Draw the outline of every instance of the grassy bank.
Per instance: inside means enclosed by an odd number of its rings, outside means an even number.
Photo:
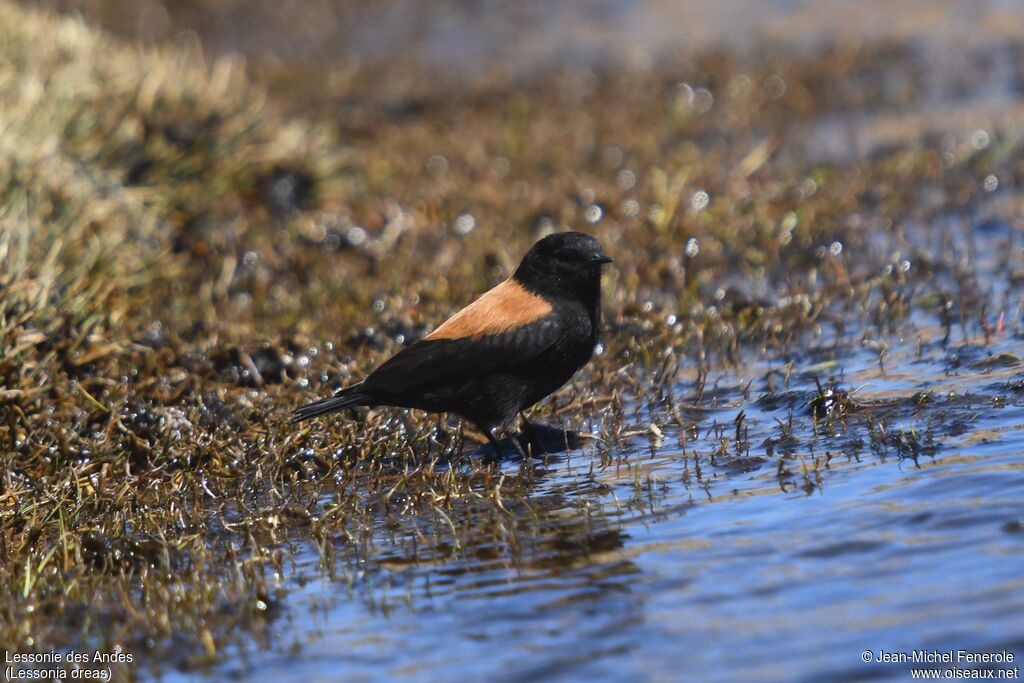
[[[203,508],[205,471],[240,462],[254,446],[237,434],[257,408],[238,406],[215,376],[237,366],[237,351],[223,350],[223,361],[208,359],[222,329],[218,316],[241,270],[239,244],[270,238],[286,225],[279,202],[312,202],[307,196],[275,196],[274,187],[297,176],[324,189],[340,163],[331,135],[310,125],[290,124],[268,113],[263,93],[247,84],[241,64],[226,59],[208,68],[196,48],[155,53],[121,45],[78,22],[29,12],[6,3],[0,5],[0,49],[3,53],[0,116],[0,317],[2,406],[0,500],[5,591],[0,613],[0,640],[25,650],[81,645],[174,648],[179,637],[211,654],[216,647],[202,619],[225,604],[252,605],[256,577],[243,574],[218,586],[222,566],[211,560]]]
[[[231,59],[208,65],[196,45],[143,51],[79,23],[0,3],[0,546],[5,589],[0,597],[0,640],[23,650],[121,645],[149,666],[199,666],[255,641],[276,614],[287,573],[289,540],[315,540],[329,573],[338,554],[352,561],[373,551],[366,543],[374,527],[415,525],[422,536],[451,537],[455,553],[481,536],[509,538],[532,531],[528,489],[529,469],[506,479],[476,460],[447,467],[460,452],[459,430],[435,417],[379,411],[296,429],[285,424],[291,407],[364,373],[509,272],[522,252],[545,231],[574,227],[596,233],[617,262],[606,283],[607,347],[577,383],[537,410],[542,420],[595,430],[612,443],[640,425],[634,411],[645,401],[686,404],[703,401],[698,369],[733,361],[748,348],[795,354],[825,331],[862,323],[872,344],[916,314],[964,330],[988,330],[1004,312],[1008,334],[1020,334],[1020,311],[990,310],[974,263],[955,248],[977,223],[1013,222],[1020,214],[1021,118],[980,116],[938,136],[925,121],[906,116],[898,144],[886,136],[887,113],[927,107],[912,49],[900,45],[837,49],[809,58],[771,54],[754,64],[724,53],[660,64],[644,71],[559,71],[469,92],[424,94],[419,87],[377,98],[379,74],[356,72],[336,96],[348,106],[318,107],[307,118],[284,117]],[[823,120],[878,115],[870,154],[821,156]],[[998,267],[1006,282],[1024,282],[1012,244]],[[694,394],[672,395],[676,376],[697,377]]]

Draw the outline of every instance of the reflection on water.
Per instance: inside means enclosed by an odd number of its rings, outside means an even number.
[[[745,367],[716,371],[715,408],[685,409],[682,429],[652,412],[636,425],[659,423],[660,436],[641,430],[609,453],[595,445],[530,461],[504,458],[501,470],[514,485],[530,487],[529,499],[503,508],[466,506],[451,518],[458,533],[425,532],[421,520],[381,520],[365,557],[339,543],[333,579],[323,573],[315,547],[297,547],[295,574],[280,578],[288,593],[282,615],[271,627],[268,652],[225,663],[217,673],[243,680],[445,680],[483,676],[511,681],[566,677],[602,680],[807,680],[906,679],[906,665],[861,663],[862,650],[965,649],[1024,652],[1020,615],[1024,606],[1024,370],[1021,339],[1000,335],[989,345],[917,343],[917,338],[942,340],[941,328],[917,328],[912,335],[893,339],[883,370],[875,351],[851,334],[792,362],[786,386],[780,359],[753,358]],[[822,355],[837,361],[830,371],[850,397],[844,409],[812,411]],[[678,395],[694,397],[696,386],[683,381]],[[779,377],[775,393],[766,390],[769,376]]]
[[[907,224],[898,244],[879,234],[877,250],[903,249],[911,269],[925,253],[972,261],[971,278],[945,283],[960,295],[994,303],[987,321],[948,322],[938,306],[917,306],[909,322],[889,332],[851,324],[841,333],[825,334],[795,357],[747,353],[738,367],[714,367],[704,382],[691,367],[682,372],[671,399],[636,398],[624,409],[628,424],[621,434],[561,447],[572,433],[536,426],[533,441],[552,440],[550,452],[525,459],[503,452],[493,482],[446,508],[383,506],[365,539],[338,534],[323,549],[308,541],[287,546],[292,562],[275,578],[282,595],[267,626],[247,653],[227,653],[211,672],[169,672],[164,680],[216,679],[313,681],[366,680],[426,681],[482,678],[502,680],[907,680],[909,665],[861,662],[863,651],[962,650],[1024,654],[1024,345],[1018,334],[1024,294],[1009,284],[1020,260],[1022,229],[1004,222],[983,222],[970,233]],[[477,467],[483,450],[450,464],[456,468]]]

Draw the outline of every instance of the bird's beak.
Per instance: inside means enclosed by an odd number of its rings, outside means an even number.
[[[612,258],[600,252],[595,252],[590,258],[590,262],[597,264],[607,264],[613,262]]]

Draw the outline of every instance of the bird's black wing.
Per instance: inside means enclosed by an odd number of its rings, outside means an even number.
[[[423,339],[396,354],[368,376],[362,385],[362,389],[369,392],[392,395],[445,383],[453,383],[485,373],[499,371],[504,368],[513,369],[537,357],[556,343],[564,333],[564,327],[555,315],[498,334],[459,338]]]

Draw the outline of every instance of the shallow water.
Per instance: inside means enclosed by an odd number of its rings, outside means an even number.
[[[1024,372],[1021,339],[998,334],[989,346],[952,340],[944,347],[940,328],[917,328],[893,339],[882,368],[876,352],[853,336],[816,348],[791,364],[754,358],[746,367],[711,372],[702,408],[687,407],[697,392],[692,380],[679,382],[676,401],[685,429],[667,427],[667,416],[642,412],[643,419],[661,424],[661,438],[641,433],[604,457],[593,446],[539,460],[530,468],[512,459],[503,464],[507,477],[529,479],[529,506],[511,507],[499,521],[467,512],[459,535],[421,533],[414,523],[379,520],[369,553],[352,553],[339,543],[333,579],[323,568],[315,545],[293,545],[294,571],[278,578],[287,595],[262,640],[268,651],[237,653],[208,674],[238,680],[448,680],[485,676],[499,680],[573,679],[578,680],[907,680],[909,664],[861,663],[862,651],[970,650],[1024,654]],[[846,412],[812,414],[816,378],[835,376],[854,401]],[[170,673],[164,680],[182,680],[203,675]],[[735,420],[743,414],[739,445]]]

